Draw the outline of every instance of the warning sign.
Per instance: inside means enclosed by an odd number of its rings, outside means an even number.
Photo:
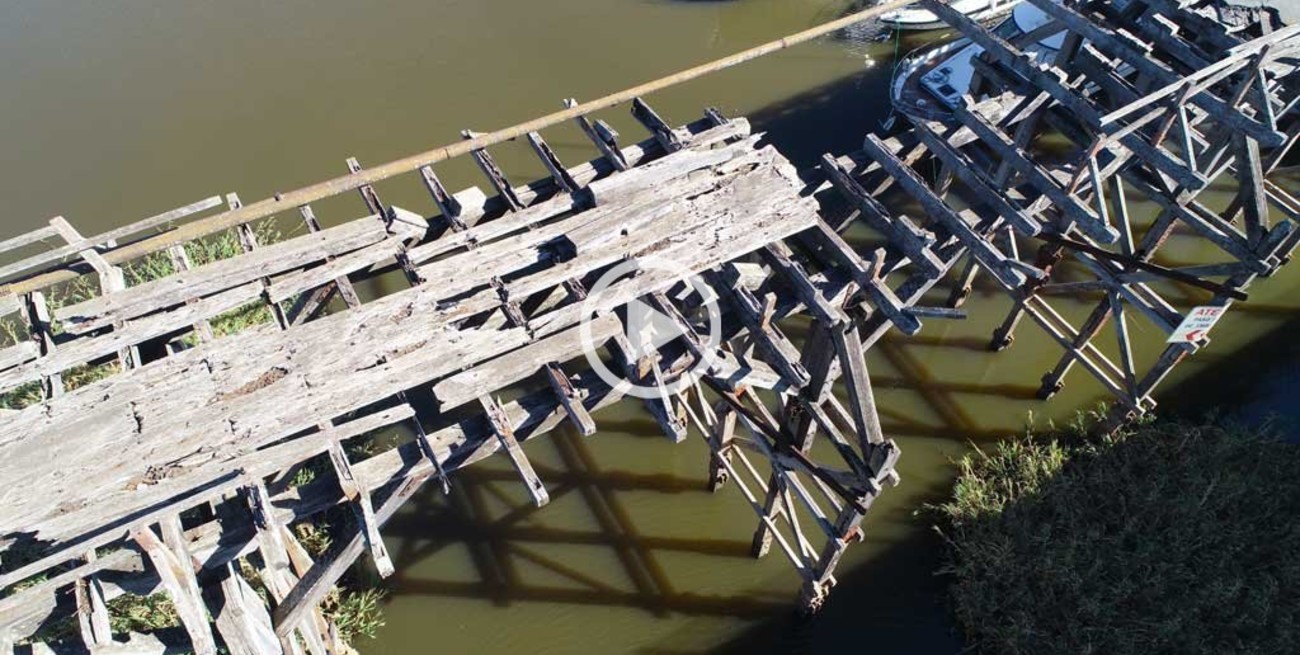
[[[1210,306],[1199,306],[1193,308],[1169,337],[1166,343],[1195,343],[1204,338],[1226,310],[1226,307]]]

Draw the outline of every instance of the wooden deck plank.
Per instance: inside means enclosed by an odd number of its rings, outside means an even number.
[[[129,319],[182,303],[189,299],[205,297],[271,275],[304,266],[379,242],[387,237],[383,223],[374,216],[350,221],[336,227],[300,236],[259,248],[254,252],[214,262],[62,308],[55,312],[56,317],[65,323],[69,332],[78,334],[109,325],[114,321]]]

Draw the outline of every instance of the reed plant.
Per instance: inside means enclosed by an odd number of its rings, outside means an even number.
[[[1090,435],[1086,419],[1064,428],[1005,441],[962,458],[951,499],[933,509],[949,551],[942,573],[949,577],[951,606],[975,651],[1002,655],[1295,653],[1300,644],[1300,445],[1284,441],[1273,428],[1247,428],[1220,421],[1151,421],[1109,436]]]

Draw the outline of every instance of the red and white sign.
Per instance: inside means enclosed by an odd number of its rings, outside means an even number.
[[[1195,343],[1203,339],[1209,331],[1217,322],[1226,310],[1226,307],[1210,306],[1199,306],[1193,308],[1169,337],[1166,343]]]

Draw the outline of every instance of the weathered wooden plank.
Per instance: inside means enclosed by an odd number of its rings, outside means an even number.
[[[866,296],[872,309],[880,311],[897,327],[906,334],[916,334],[922,327],[917,317],[905,311],[906,306],[879,276],[878,262],[866,262],[828,225],[823,221],[819,221],[813,229],[803,233],[821,245],[831,258],[847,269],[850,276]]]
[[[93,249],[128,236],[163,226],[184,217],[221,205],[220,197],[214,196],[89,238],[74,242],[53,250],[31,256],[0,268],[0,279],[6,279],[21,273],[63,262],[68,258],[88,249]]]
[[[359,532],[326,564],[317,563],[303,576],[301,581],[286,600],[277,606],[273,614],[277,634],[283,637],[293,631],[316,607],[343,574],[364,550],[364,538]],[[432,471],[413,471],[404,477],[401,484],[376,512],[376,522],[381,525],[385,522],[417,491],[430,476]]]
[[[817,319],[829,325],[838,325],[848,322],[848,316],[837,306],[824,296],[822,290],[816,286],[803,266],[794,259],[793,252],[783,243],[778,241],[768,244],[759,252],[785,280],[789,286]]]
[[[531,147],[539,158],[557,186],[566,193],[572,194],[579,190],[580,186],[568,171],[554,151],[537,132],[531,132],[526,135]]]
[[[297,268],[379,242],[387,236],[382,222],[373,216],[348,222],[336,227],[304,235],[259,248],[252,253],[217,261],[138,285],[119,292],[98,297],[57,310],[55,315],[66,324],[68,331],[79,334],[111,324],[114,320],[125,320],[181,303],[188,299],[207,296],[273,274]]]
[[[168,247],[167,253],[175,271],[184,271],[192,269],[193,265],[184,246],[179,244]],[[208,320],[204,319],[195,323],[193,327],[198,338],[202,342],[211,341],[215,336]],[[187,302],[194,302],[194,298]]]
[[[382,577],[388,577],[395,571],[378,528],[368,490],[361,487],[358,483],[349,460],[339,441],[333,438],[329,443],[328,450],[340,487],[345,495],[354,504],[360,526],[378,573]]]
[[[164,544],[149,527],[145,526],[133,531],[133,538],[150,560],[170,598],[189,636],[196,655],[216,655],[217,649],[195,574],[192,562],[181,559],[181,554],[173,551],[171,544]]]
[[[11,251],[41,241],[58,236],[53,226],[48,224],[37,229],[0,241],[0,253]]]
[[[227,290],[166,312],[151,315],[132,321],[120,330],[71,341],[45,357],[32,360],[25,365],[9,370],[0,371],[0,391],[10,390],[27,382],[49,376],[140,343],[175,331],[241,306],[257,299],[261,292],[260,284],[253,282]]]
[[[658,396],[642,397],[643,404],[667,437],[678,444],[687,438],[687,427],[683,420],[674,409],[674,403],[667,393],[663,371],[660,367],[659,356],[657,350],[652,343],[642,342],[634,345],[624,332],[618,332],[608,341],[607,348],[621,367],[624,380],[636,386],[652,388]]]
[[[51,219],[50,224],[55,230],[69,245],[88,242],[63,216],[57,216]],[[77,251],[77,255],[93,268],[101,277],[107,275],[111,266],[105,261],[100,253],[92,247]]]
[[[274,630],[270,615],[261,598],[232,564],[226,564],[222,573],[223,577],[218,588],[219,602],[215,618],[215,624],[230,655],[283,655],[283,650]]]
[[[489,396],[482,396],[479,400],[486,414],[489,424],[517,472],[521,477],[536,506],[541,507],[549,503],[549,496],[543,484],[527,459],[516,437],[508,416],[497,400]]]
[[[598,121],[595,127],[586,115],[576,117],[575,120],[581,130],[593,143],[613,168],[617,171],[625,171],[629,169],[629,164],[617,144],[617,133],[611,129],[597,130],[597,127],[604,124]],[[577,107],[577,101],[573,99],[566,99],[563,104],[567,108]]]
[[[574,327],[529,344],[519,349],[482,363],[468,370],[442,380],[433,386],[433,393],[443,411],[477,399],[531,376],[547,363],[567,361],[582,356],[585,347],[598,348],[622,328],[616,316],[606,314],[593,319],[583,327]]]
[[[862,218],[872,227],[887,237],[891,245],[898,248],[924,273],[938,276],[942,270],[941,263],[930,250],[935,241],[934,235],[916,225],[906,216],[894,216],[859,184],[839,162],[828,154],[823,156],[821,168],[839,192],[857,208]]]
[[[549,362],[542,367],[542,372],[575,428],[584,436],[590,436],[596,433],[596,426],[594,420],[583,404],[581,396],[573,386],[568,377],[557,364]]]
[[[631,105],[631,112],[634,118],[650,131],[659,142],[664,151],[670,154],[682,149],[684,140],[682,134],[673,128],[658,115],[644,100],[638,97],[634,99]]]
[[[132,513],[132,523],[113,526],[114,517],[105,520],[105,527],[96,533],[78,533],[82,540],[70,548],[64,548],[46,557],[0,576],[0,588],[6,587],[59,564],[80,557],[86,549],[102,547],[128,536],[132,526],[145,525],[166,515],[218,500],[246,484],[245,476],[266,476],[280,471],[327,451],[329,439],[344,440],[410,418],[414,411],[407,405],[399,405],[333,427],[326,431],[259,450],[194,471],[188,483],[192,489],[188,496],[169,485],[141,485],[135,491],[116,489],[113,499],[120,503],[123,494],[130,498],[128,510],[138,507],[149,508],[145,511]],[[17,507],[5,506],[4,525],[26,525],[37,527],[36,522],[22,517]],[[5,470],[5,478],[20,482],[23,478]],[[71,580],[55,577],[50,582],[65,585]],[[86,525],[84,519],[74,523],[84,531]],[[37,455],[50,449],[37,446]],[[58,535],[59,526],[53,526],[52,535]]]
[[[320,266],[291,273],[273,281],[266,291],[271,302],[282,302],[300,294],[330,283],[345,279],[347,275],[361,271],[396,256],[401,251],[403,238],[395,235],[377,243],[337,257]]]
[[[39,355],[39,350],[35,342],[29,340],[25,340],[0,350],[0,371],[4,371],[28,362],[33,360]]]
[[[79,578],[74,585],[74,593],[77,617],[83,644],[92,652],[104,647],[110,647],[114,644],[104,590],[97,576],[91,575],[84,578]],[[87,554],[86,563],[92,563],[98,558],[92,548]]]
[[[798,389],[810,383],[810,375],[799,361],[798,350],[775,325],[770,322],[757,298],[746,288],[736,283],[735,274],[730,280],[721,274],[709,273],[704,277],[714,289],[719,292],[721,299],[736,312],[743,323],[748,329],[763,360],[779,372],[786,382]]]

